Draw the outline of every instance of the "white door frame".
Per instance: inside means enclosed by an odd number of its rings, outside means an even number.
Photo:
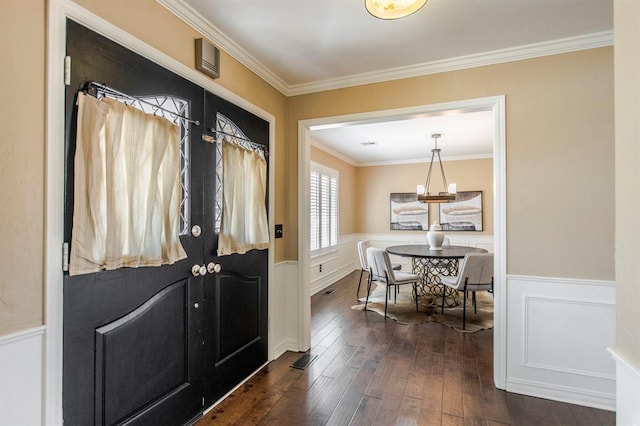
[[[310,243],[310,204],[309,187],[311,131],[315,126],[342,123],[385,121],[418,114],[440,114],[451,110],[474,111],[493,111],[494,125],[493,149],[494,201],[494,253],[495,257],[494,310],[494,384],[501,389],[506,388],[506,210],[506,143],[505,96],[489,97],[404,108],[302,120],[298,122],[298,266],[299,298],[298,302],[299,326],[299,350],[304,351],[310,349],[310,319],[311,315],[310,300],[310,252],[308,248]]]
[[[66,48],[66,19],[69,18],[118,43],[130,50],[158,64],[209,91],[237,105],[269,122],[269,148],[270,152],[269,173],[269,216],[273,222],[274,214],[275,126],[275,117],[271,114],[215,83],[211,79],[145,43],[100,17],[68,0],[49,0],[47,12],[47,45],[46,164],[45,258],[44,274],[45,296],[45,323],[46,329],[44,361],[44,391],[43,424],[63,424],[62,401],[62,367],[63,275],[61,267],[63,236],[64,200],[64,129],[65,115],[64,59]],[[273,277],[274,249],[269,249],[268,272],[270,283]],[[273,341],[269,338],[268,351],[269,360],[273,358]],[[274,302],[269,291],[269,308],[271,312]],[[275,232],[271,232],[270,248],[274,246],[273,236]]]

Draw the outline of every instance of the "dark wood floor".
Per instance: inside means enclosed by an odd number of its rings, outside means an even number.
[[[336,290],[330,294],[320,293],[312,297],[312,354],[318,355],[308,369],[300,370],[289,367],[302,354],[288,352],[268,365],[202,418],[196,425],[250,424],[273,425],[535,425],[614,425],[616,413],[520,395],[497,390],[492,382],[492,330],[486,330],[471,334],[463,334],[440,324],[400,325],[391,320],[385,322],[379,314],[352,310],[359,273],[353,273],[329,288]]]

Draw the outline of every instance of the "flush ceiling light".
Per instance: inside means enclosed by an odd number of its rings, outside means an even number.
[[[447,183],[440,155],[440,150],[437,146],[437,141],[441,136],[441,134],[436,133],[431,135],[434,140],[434,149],[431,150],[432,155],[425,186],[419,185],[417,190],[418,200],[424,203],[446,203],[450,201],[454,201],[456,197],[456,184],[453,183],[447,186]],[[443,184],[445,191],[433,195],[429,193],[429,189],[433,164],[436,154],[441,171]]]
[[[365,6],[368,12],[375,17],[386,20],[391,20],[405,17],[419,10],[428,0],[365,0]]]

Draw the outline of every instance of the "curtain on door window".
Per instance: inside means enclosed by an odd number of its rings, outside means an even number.
[[[155,266],[172,263],[187,257],[179,239],[179,230],[181,191],[180,178],[179,127],[163,118],[151,115],[109,98],[99,100],[80,92],[78,97],[77,143],[75,156],[74,195],[74,209],[70,264],[70,275],[74,275],[124,267]]]
[[[338,172],[334,170],[315,163],[311,163],[310,184],[310,249],[313,254],[319,253],[324,250],[328,250],[337,246],[338,234]]]
[[[222,185],[223,189],[222,218],[217,252],[219,256],[237,253],[242,254],[253,249],[267,249],[269,244],[268,222],[265,202],[266,198],[267,168],[266,160],[255,150],[243,148],[230,141],[224,141],[222,145],[223,173]]]

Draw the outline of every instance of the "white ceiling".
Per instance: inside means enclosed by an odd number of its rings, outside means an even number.
[[[224,50],[286,95],[293,95],[451,70],[609,45],[613,43],[613,0],[431,0],[415,14],[399,20],[385,21],[374,18],[365,11],[364,0],[157,0]],[[442,132],[441,146],[445,157],[485,155],[492,142],[492,128],[486,124],[487,113],[474,112],[470,114],[448,115],[385,124],[347,125],[315,132],[314,137],[332,150],[360,164],[373,163],[392,158],[403,159],[429,156],[432,145],[431,133]],[[357,149],[364,140],[379,142],[366,150]]]
[[[440,155],[443,160],[488,157],[492,156],[493,145],[494,120],[492,111],[468,112],[463,113],[458,111],[450,114],[418,117],[370,122],[343,123],[335,125],[312,128],[312,144],[356,166],[410,162],[428,161],[431,157],[431,151],[434,147],[433,133],[439,133],[438,146],[442,151]]]

